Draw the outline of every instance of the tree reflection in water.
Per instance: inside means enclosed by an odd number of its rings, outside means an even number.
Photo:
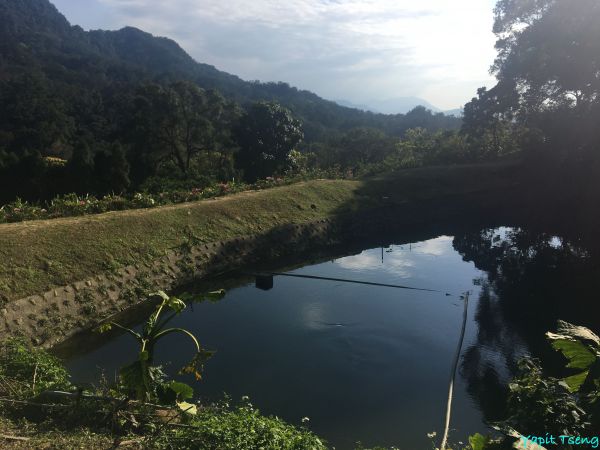
[[[493,421],[502,418],[507,390],[505,386],[515,373],[518,360],[526,354],[541,358],[551,375],[558,375],[562,361],[545,340],[545,332],[555,329],[558,318],[600,331],[599,299],[600,283],[600,260],[597,252],[584,248],[582,244],[543,233],[516,228],[501,228],[480,230],[456,235],[453,244],[465,261],[472,261],[476,267],[487,274],[482,280],[476,280],[482,287],[475,317],[478,327],[475,343],[465,350],[460,372],[467,382],[469,394],[478,402],[486,421]]]

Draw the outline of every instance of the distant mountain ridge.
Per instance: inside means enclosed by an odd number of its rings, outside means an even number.
[[[444,111],[428,102],[427,100],[417,97],[408,96],[410,97],[399,97],[382,100],[373,100],[358,104],[342,99],[336,99],[335,102],[342,106],[358,109],[364,111],[369,111],[374,113],[391,115],[396,114],[406,114],[418,106],[422,106],[431,111],[437,113],[441,112],[447,115],[462,116],[462,108],[458,108],[450,110]]]
[[[424,126],[433,130],[444,128],[457,129],[461,120],[419,111],[414,114],[383,115],[342,106],[322,98],[311,92],[292,87],[285,83],[262,83],[245,81],[234,75],[218,70],[213,66],[197,62],[173,40],[155,36],[133,27],[126,27],[117,31],[84,31],[80,26],[71,26],[65,17],[47,0],[0,0],[0,80],[38,72],[52,82],[55,90],[65,96],[65,101],[76,101],[75,92],[80,96],[150,81],[162,83],[184,79],[193,82],[206,89],[217,89],[227,97],[241,104],[259,100],[276,101],[287,107],[303,121],[307,141],[322,139],[332,132],[341,132],[357,127],[372,127],[380,129],[391,135],[402,135],[406,129],[416,126]]]

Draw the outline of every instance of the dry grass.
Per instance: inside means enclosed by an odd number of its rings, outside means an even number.
[[[68,432],[48,431],[41,429],[35,425],[21,420],[17,424],[4,417],[0,417],[0,448],[18,450],[43,449],[47,450],[54,449],[71,449],[102,450],[113,448],[114,441],[110,436],[94,433],[87,430],[72,430]],[[131,446],[123,448],[141,448],[138,446]]]

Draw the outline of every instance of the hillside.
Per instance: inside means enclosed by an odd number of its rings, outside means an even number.
[[[8,79],[28,74],[37,73],[47,78],[64,99],[92,94],[96,91],[111,90],[149,80],[163,82],[185,79],[194,82],[203,88],[219,90],[227,97],[243,105],[255,100],[274,100],[291,109],[303,122],[307,141],[318,141],[332,131],[342,131],[361,126],[376,127],[389,134],[399,136],[408,128],[420,125],[432,129],[457,128],[461,121],[438,114],[400,114],[387,116],[345,107],[323,99],[313,93],[292,87],[285,83],[262,83],[245,81],[236,76],[220,71],[212,66],[196,62],[175,42],[166,38],[156,37],[135,28],[127,27],[117,31],[85,31],[80,27],[71,25],[61,13],[47,0],[0,0],[0,78]]]

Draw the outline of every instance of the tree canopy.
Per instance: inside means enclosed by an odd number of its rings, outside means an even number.
[[[478,90],[478,96],[465,106],[463,133],[478,140],[494,154],[505,153],[516,147],[544,157],[536,161],[575,162],[584,159],[597,158],[600,133],[597,125],[600,118],[600,4],[595,0],[499,0],[495,8],[494,31],[497,37],[496,47],[498,55],[491,69],[498,81],[494,88]]]
[[[251,106],[245,114],[243,114],[234,130],[235,137],[240,148],[237,160],[237,167],[243,171],[244,177],[247,181],[254,181],[259,178],[264,178],[282,171],[288,162],[289,154],[299,144],[303,137],[301,122],[294,118],[289,110],[276,103],[270,102],[258,102]]]
[[[152,84],[144,85],[138,89],[132,103],[132,109],[134,141],[138,147],[138,152],[146,154],[149,160],[156,164],[169,160],[176,166],[184,177],[188,174],[193,163],[197,156],[219,150],[229,143],[227,131],[234,119],[237,111],[232,102],[228,102],[215,90],[206,91],[189,82],[177,82],[166,86]]]

